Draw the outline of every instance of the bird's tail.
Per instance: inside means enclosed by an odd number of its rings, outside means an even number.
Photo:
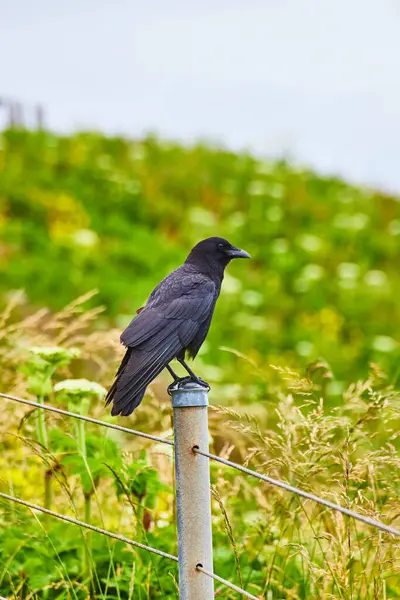
[[[116,376],[114,383],[107,394],[106,403],[113,401],[112,415],[119,415],[128,416],[140,404],[147,387],[151,382],[182,349],[182,344],[178,335],[171,335],[166,341],[163,337],[157,346],[158,339],[151,338],[137,347],[128,347]]]
[[[145,394],[146,388],[143,389],[134,396],[130,398],[128,403],[121,403],[119,400],[117,390],[117,379],[111,387],[107,395],[106,400],[106,405],[113,401],[113,405],[111,411],[111,415],[114,416],[120,415],[123,416],[128,416],[138,407],[142,400]]]
[[[135,408],[137,408],[141,402],[144,396],[146,390],[146,386],[140,390],[136,391],[135,395],[129,398],[128,404],[125,397],[123,399],[119,393],[119,385],[120,379],[123,374],[128,363],[133,349],[128,348],[122,361],[117,373],[116,372],[115,380],[109,390],[106,397],[106,405],[113,401],[111,413],[112,417],[120,414],[122,416],[127,416],[131,414]]]

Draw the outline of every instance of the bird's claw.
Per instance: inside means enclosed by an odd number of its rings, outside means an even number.
[[[199,377],[196,376],[195,378],[190,376],[186,376],[184,377],[178,378],[169,385],[167,389],[169,395],[172,395],[172,392],[182,387],[186,384],[192,382],[196,383],[208,391],[211,389],[208,383]]]
[[[190,378],[189,376],[189,380],[190,379],[196,383],[197,383],[202,387],[206,388],[208,392],[210,389],[210,385],[204,380],[199,377],[196,376],[196,379]]]

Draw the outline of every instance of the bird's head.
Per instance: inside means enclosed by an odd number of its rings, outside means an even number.
[[[249,253],[232,245],[230,242],[223,238],[217,237],[210,237],[199,242],[191,251],[186,261],[188,263],[193,263],[197,265],[206,265],[217,270],[224,269],[232,259],[239,258],[251,258]]]

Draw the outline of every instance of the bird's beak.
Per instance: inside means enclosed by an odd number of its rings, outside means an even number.
[[[250,259],[251,257],[249,253],[244,250],[235,247],[231,247],[230,249],[226,251],[227,256],[232,259],[237,258],[246,258]]]

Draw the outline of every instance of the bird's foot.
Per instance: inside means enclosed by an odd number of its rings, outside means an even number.
[[[176,377],[172,383],[168,386],[167,390],[169,394],[170,396],[174,390],[179,388],[186,383],[193,380],[188,376],[185,377]]]
[[[206,388],[208,392],[210,389],[210,385],[205,381],[199,377],[198,376],[192,377],[189,376],[189,380],[190,380],[196,383],[202,387]]]
[[[179,389],[184,386],[188,383],[192,382],[196,383],[202,387],[206,388],[207,391],[209,391],[210,387],[208,383],[199,377],[185,376],[187,377],[180,377],[174,380],[168,387],[168,392],[170,396],[174,390]]]

